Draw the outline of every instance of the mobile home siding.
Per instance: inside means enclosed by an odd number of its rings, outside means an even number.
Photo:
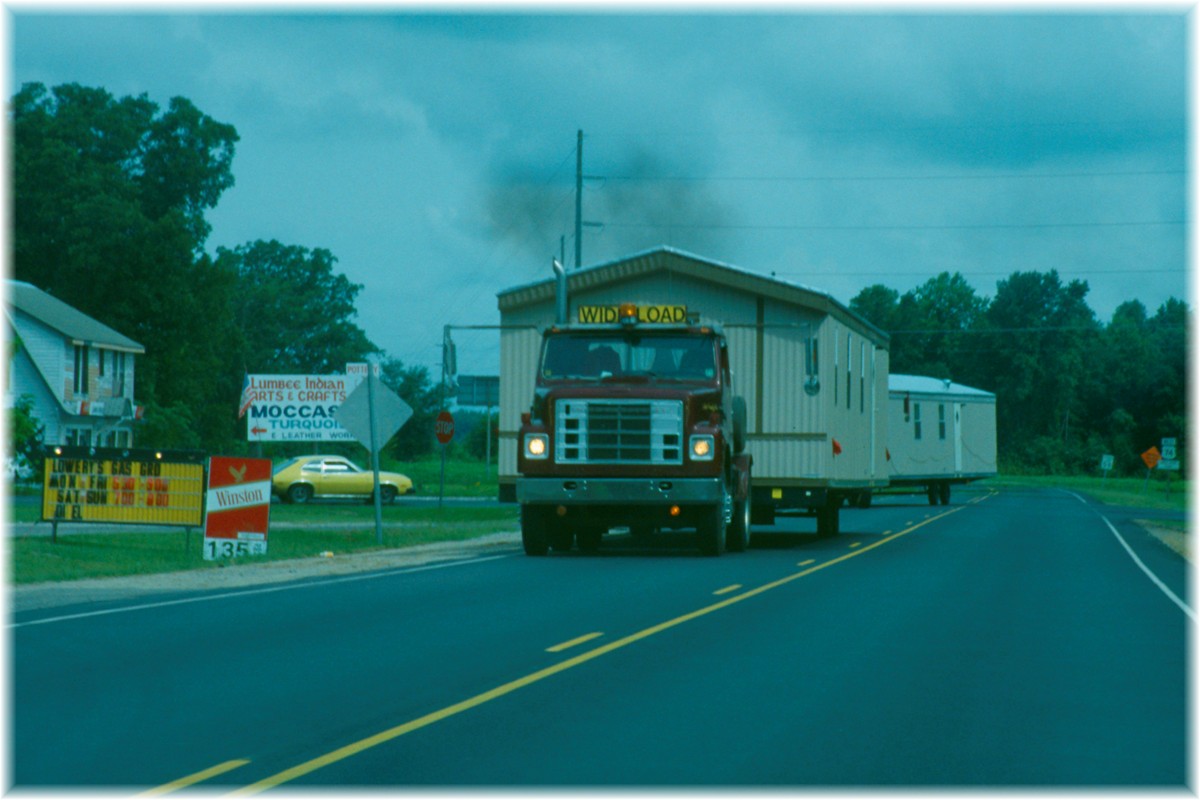
[[[888,403],[888,477],[893,482],[914,482],[927,478],[972,479],[996,475],[996,441],[995,396],[986,392],[957,384],[916,376],[892,375]],[[905,412],[906,399],[910,408]]]

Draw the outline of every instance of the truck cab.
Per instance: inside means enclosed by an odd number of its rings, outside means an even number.
[[[523,416],[519,436],[517,499],[521,505],[523,545],[530,556],[571,549],[594,550],[611,527],[627,527],[636,539],[660,530],[695,529],[700,551],[710,555],[746,548],[749,530],[750,458],[745,452],[745,404],[734,395],[726,339],[719,326],[691,324],[679,307],[620,305],[614,314],[593,314],[599,323],[555,326],[544,332],[532,404]]]

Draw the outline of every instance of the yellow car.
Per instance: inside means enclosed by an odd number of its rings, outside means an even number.
[[[373,498],[374,477],[372,470],[364,470],[342,456],[324,455],[311,455],[294,458],[278,466],[274,471],[272,483],[274,493],[287,503],[305,503],[315,498]],[[397,496],[413,493],[413,481],[405,475],[393,472],[379,471],[380,497],[382,503],[391,503]]]

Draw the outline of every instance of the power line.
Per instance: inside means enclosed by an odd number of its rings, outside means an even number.
[[[796,224],[687,224],[607,223],[609,228],[646,229],[748,230],[823,231],[839,232],[925,230],[963,230],[1054,229],[1166,226],[1188,225],[1187,220],[1151,220],[1145,221],[1089,222],[1043,223],[1009,223],[902,225],[818,225]]]
[[[766,176],[694,176],[680,175],[640,176],[635,175],[593,176],[589,177],[621,182],[745,182],[764,183],[789,182],[860,182],[953,181],[1053,179],[1166,176],[1181,176],[1189,174],[1187,170],[1143,170],[1133,171],[1032,173],[935,174],[925,175],[855,175]]]

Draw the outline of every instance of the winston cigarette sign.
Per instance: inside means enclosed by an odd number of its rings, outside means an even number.
[[[209,460],[209,476],[205,507],[204,559],[208,560],[266,553],[271,493],[271,461],[267,459],[237,458],[214,456]]]

